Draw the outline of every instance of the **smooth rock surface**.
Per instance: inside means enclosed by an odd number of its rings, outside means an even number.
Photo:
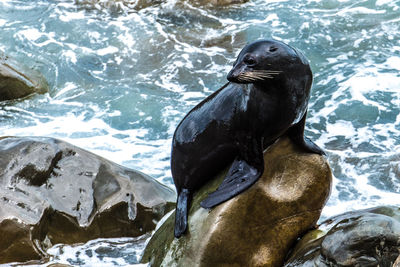
[[[265,170],[263,176],[249,189],[232,199],[210,210],[203,209],[199,205],[200,201],[210,192],[216,189],[224,177],[225,172],[202,188],[194,197],[189,215],[189,228],[187,234],[176,240],[173,234],[174,212],[156,232],[146,248],[142,259],[142,263],[149,262],[154,266],[282,266],[286,254],[298,236],[299,236],[315,224],[326,201],[330,192],[331,184],[331,172],[328,164],[324,158],[318,155],[305,153],[299,150],[286,138],[282,138],[264,153]]]
[[[98,238],[124,237],[137,237],[154,230],[157,222],[169,211],[173,209],[176,196],[172,189],[162,185],[152,178],[139,172],[123,167],[89,152],[57,139],[36,137],[1,137],[0,142],[0,237],[0,263],[44,258],[46,248],[58,243],[76,243]]]
[[[284,267],[306,267],[319,266],[323,267],[334,266],[353,266],[366,267],[371,266],[389,267],[396,266],[395,260],[400,258],[400,207],[384,206],[365,210],[349,212],[329,219],[321,224],[318,229],[311,231],[304,236],[296,246]]]
[[[49,88],[48,84],[45,78],[37,71],[26,66],[21,63],[1,54],[0,55],[0,101],[17,99],[25,97],[30,95],[34,93],[44,93],[48,92]]]

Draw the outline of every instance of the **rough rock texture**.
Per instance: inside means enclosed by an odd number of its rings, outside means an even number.
[[[40,73],[6,56],[0,54],[0,101],[22,98],[34,93],[45,93],[49,90],[47,81]]]
[[[146,248],[141,262],[150,262],[152,266],[282,266],[285,256],[295,239],[315,224],[328,197],[331,185],[331,171],[325,159],[318,155],[301,152],[286,138],[282,138],[264,153],[265,169],[263,176],[249,189],[232,199],[210,210],[205,210],[199,206],[200,201],[204,199],[208,192],[215,190],[224,177],[225,172],[204,187],[195,195],[189,215],[189,232],[179,239],[174,239],[173,228],[175,214],[172,214],[156,232]]]
[[[120,166],[96,155],[57,139],[34,137],[2,137],[0,141],[0,237],[0,263],[15,261],[23,261],[43,258],[45,249],[57,243],[70,243],[82,242],[101,237],[133,237],[142,235],[154,229],[158,220],[174,207],[175,195],[174,191],[142,173]]]
[[[321,224],[318,229],[311,231],[304,236],[296,246],[285,265],[287,267],[299,266],[304,267],[319,266],[323,267],[334,266],[355,266],[366,267],[371,266],[390,267],[395,266],[396,259],[400,260],[400,208],[396,207],[385,206],[365,210],[350,212],[329,219]]]

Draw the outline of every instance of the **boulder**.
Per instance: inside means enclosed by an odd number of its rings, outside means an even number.
[[[169,211],[174,208],[175,191],[163,185],[143,173],[123,167],[89,152],[57,139],[40,137],[1,137],[0,142],[0,237],[0,263],[40,259],[46,255],[45,250],[56,243],[79,243],[98,238],[127,237],[136,237],[153,231],[158,221]]]
[[[226,171],[199,190],[194,197],[189,214],[188,231],[185,235],[178,239],[174,238],[173,231],[175,214],[173,213],[155,233],[146,248],[141,263],[149,262],[153,266],[282,266],[286,254],[297,238],[316,223],[323,207],[329,195],[331,186],[331,171],[326,160],[320,155],[304,153],[294,146],[288,138],[282,138],[264,153],[265,170],[261,178],[247,190],[234,198],[210,210],[202,209],[199,204],[209,192],[214,191],[222,181]]]
[[[49,88],[48,84],[46,80],[39,72],[24,65],[6,56],[0,54],[0,101],[17,99],[25,97],[30,95],[34,93],[44,93],[48,92]]]
[[[383,206],[364,210],[349,212],[332,218],[325,221],[316,229],[306,234],[296,246],[284,266],[289,267],[300,266],[298,267],[317,266],[325,267],[332,266],[371,266],[389,267],[396,266],[396,259],[400,262],[400,207]]]

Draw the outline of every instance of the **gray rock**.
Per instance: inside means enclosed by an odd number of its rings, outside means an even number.
[[[98,238],[125,237],[140,236],[153,230],[159,219],[174,207],[175,195],[174,191],[146,175],[137,171],[123,167],[89,152],[57,139],[37,137],[2,137],[0,141],[0,237],[0,263],[40,259],[44,256],[47,248],[57,243],[72,244]]]
[[[49,89],[48,84],[46,80],[39,72],[24,65],[6,56],[0,54],[0,101],[17,99],[25,97],[30,95],[34,93],[46,93]]]
[[[143,263],[149,262],[153,266],[272,266],[282,266],[286,254],[297,238],[305,231],[314,226],[329,195],[331,184],[331,172],[328,164],[322,156],[302,152],[292,144],[288,138],[282,138],[264,153],[265,171],[261,178],[247,190],[229,201],[225,202],[210,210],[202,209],[199,204],[208,193],[216,189],[224,177],[225,172],[199,190],[194,197],[189,214],[189,225],[188,232],[179,239],[175,239],[173,232],[175,214],[172,214],[153,236],[146,248],[142,259]]]
[[[318,229],[312,231],[306,234],[296,246],[293,251],[285,266],[288,267],[300,266],[305,267],[310,266],[319,266],[323,267],[334,266],[353,266],[366,267],[371,266],[390,267],[394,266],[394,262],[398,259],[400,252],[400,208],[396,207],[385,206],[365,210],[349,212],[329,219],[321,224]]]

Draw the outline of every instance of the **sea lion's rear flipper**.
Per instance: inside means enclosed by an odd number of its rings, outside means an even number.
[[[243,151],[238,158],[235,159],[222,183],[220,185],[217,190],[209,194],[200,204],[204,208],[211,208],[221,203],[230,199],[244,191],[256,182],[262,174],[263,172],[264,165],[262,149],[262,145],[254,143],[251,150],[251,146],[242,146],[248,151]]]
[[[288,132],[287,132],[289,137],[292,141],[303,149],[304,149],[308,152],[312,153],[316,153],[322,155],[326,155],[324,151],[321,148],[308,138],[304,136],[304,131],[305,123],[307,112],[303,115],[303,118],[296,124],[289,128]]]
[[[189,191],[189,190],[184,188],[181,191],[178,195],[176,206],[175,218],[175,222],[174,235],[177,238],[184,234],[187,229],[187,225],[188,211],[189,203],[191,199],[191,195]]]

